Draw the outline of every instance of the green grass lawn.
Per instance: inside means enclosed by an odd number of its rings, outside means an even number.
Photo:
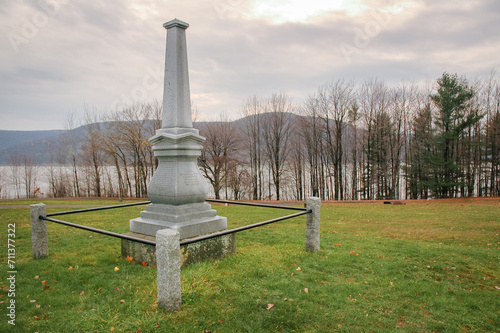
[[[0,239],[2,243],[0,281],[0,332],[274,332],[500,332],[500,200],[472,200],[436,201],[410,203],[403,206],[377,204],[355,204],[323,205],[321,213],[321,251],[314,253],[305,252],[305,216],[246,231],[237,234],[237,255],[217,261],[192,265],[182,270],[182,311],[166,313],[156,305],[156,269],[131,263],[121,258],[120,240],[48,222],[50,257],[38,260],[32,259],[29,208],[0,209]],[[122,233],[129,231],[128,219],[138,217],[142,206],[57,217],[64,220]],[[239,206],[214,206],[220,215],[228,217],[229,228],[285,215],[285,211]],[[9,297],[8,250],[7,246],[8,224],[16,225],[15,296]],[[8,306],[11,299],[15,299],[16,313],[15,327],[8,324]],[[50,206],[62,202],[48,201],[47,212],[69,210]],[[87,202],[87,204],[115,204],[108,200]]]

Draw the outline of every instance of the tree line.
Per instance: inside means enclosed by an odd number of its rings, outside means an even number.
[[[231,121],[224,114],[216,121],[194,123],[205,140],[199,161],[199,168],[210,184],[215,198],[262,200],[301,200],[310,195],[330,200],[445,198],[500,195],[500,81],[494,73],[487,79],[469,79],[445,73],[432,84],[418,84],[404,81],[391,86],[376,78],[357,83],[353,80],[338,79],[322,86],[302,103],[294,103],[290,95],[280,92],[264,97],[253,96],[242,102],[239,120]],[[86,134],[78,138],[74,118],[68,118],[67,129],[60,146],[52,150],[48,178],[51,196],[84,196],[147,197],[147,185],[157,165],[148,139],[161,125],[161,105],[157,102],[133,104],[122,110],[101,114],[87,110],[85,118]],[[18,166],[11,170],[13,182],[29,196],[36,193],[36,182],[25,158],[13,157],[11,165]]]

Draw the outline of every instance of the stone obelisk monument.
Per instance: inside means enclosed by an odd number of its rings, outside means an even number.
[[[208,185],[197,165],[197,158],[201,155],[202,144],[205,139],[192,126],[186,39],[186,30],[189,25],[182,21],[175,19],[163,24],[167,31],[162,126],[150,140],[159,163],[148,187],[148,196],[151,202],[139,217],[130,221],[130,230],[135,236],[154,237],[158,230],[168,228],[178,231],[181,240],[227,229],[227,218],[218,216],[206,201],[208,193]],[[202,252],[217,252],[220,258],[221,247],[229,248],[228,252],[235,252],[235,239],[224,237],[210,240],[183,250],[185,257],[211,257],[210,253],[195,253],[193,249],[205,248]],[[147,245],[125,241],[122,244],[122,256],[133,256],[135,261],[152,261],[147,254],[139,254],[147,250]]]

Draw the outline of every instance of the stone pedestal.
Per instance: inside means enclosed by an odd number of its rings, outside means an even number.
[[[145,211],[141,212],[140,217],[130,221],[130,231],[147,235],[155,235],[158,230],[169,228],[179,232],[181,240],[215,232],[227,229],[227,219],[216,215],[216,211],[212,209],[210,204],[206,203],[195,203],[175,206],[163,204],[151,204],[147,206]]]
[[[221,259],[229,255],[236,254],[236,233],[227,235],[206,240],[191,244],[180,246],[181,256],[181,268],[198,262]],[[122,255],[124,258],[131,257],[133,261],[139,264],[145,263],[149,266],[157,266],[156,250],[155,246],[140,243],[124,239],[122,239]],[[151,236],[130,232],[125,234],[135,237],[155,241],[155,236]]]

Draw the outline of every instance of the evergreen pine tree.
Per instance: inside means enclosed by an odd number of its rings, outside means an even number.
[[[436,197],[444,198],[449,197],[454,197],[457,189],[463,181],[462,171],[456,160],[457,153],[455,144],[461,137],[464,133],[465,129],[479,121],[482,117],[476,113],[465,116],[465,111],[469,104],[475,93],[466,80],[462,78],[458,78],[456,74],[451,75],[447,73],[443,73],[442,77],[437,80],[438,86],[437,94],[429,95],[437,109],[437,114],[435,122],[436,129],[435,144],[435,152],[429,159],[432,176],[430,183],[430,187]]]

